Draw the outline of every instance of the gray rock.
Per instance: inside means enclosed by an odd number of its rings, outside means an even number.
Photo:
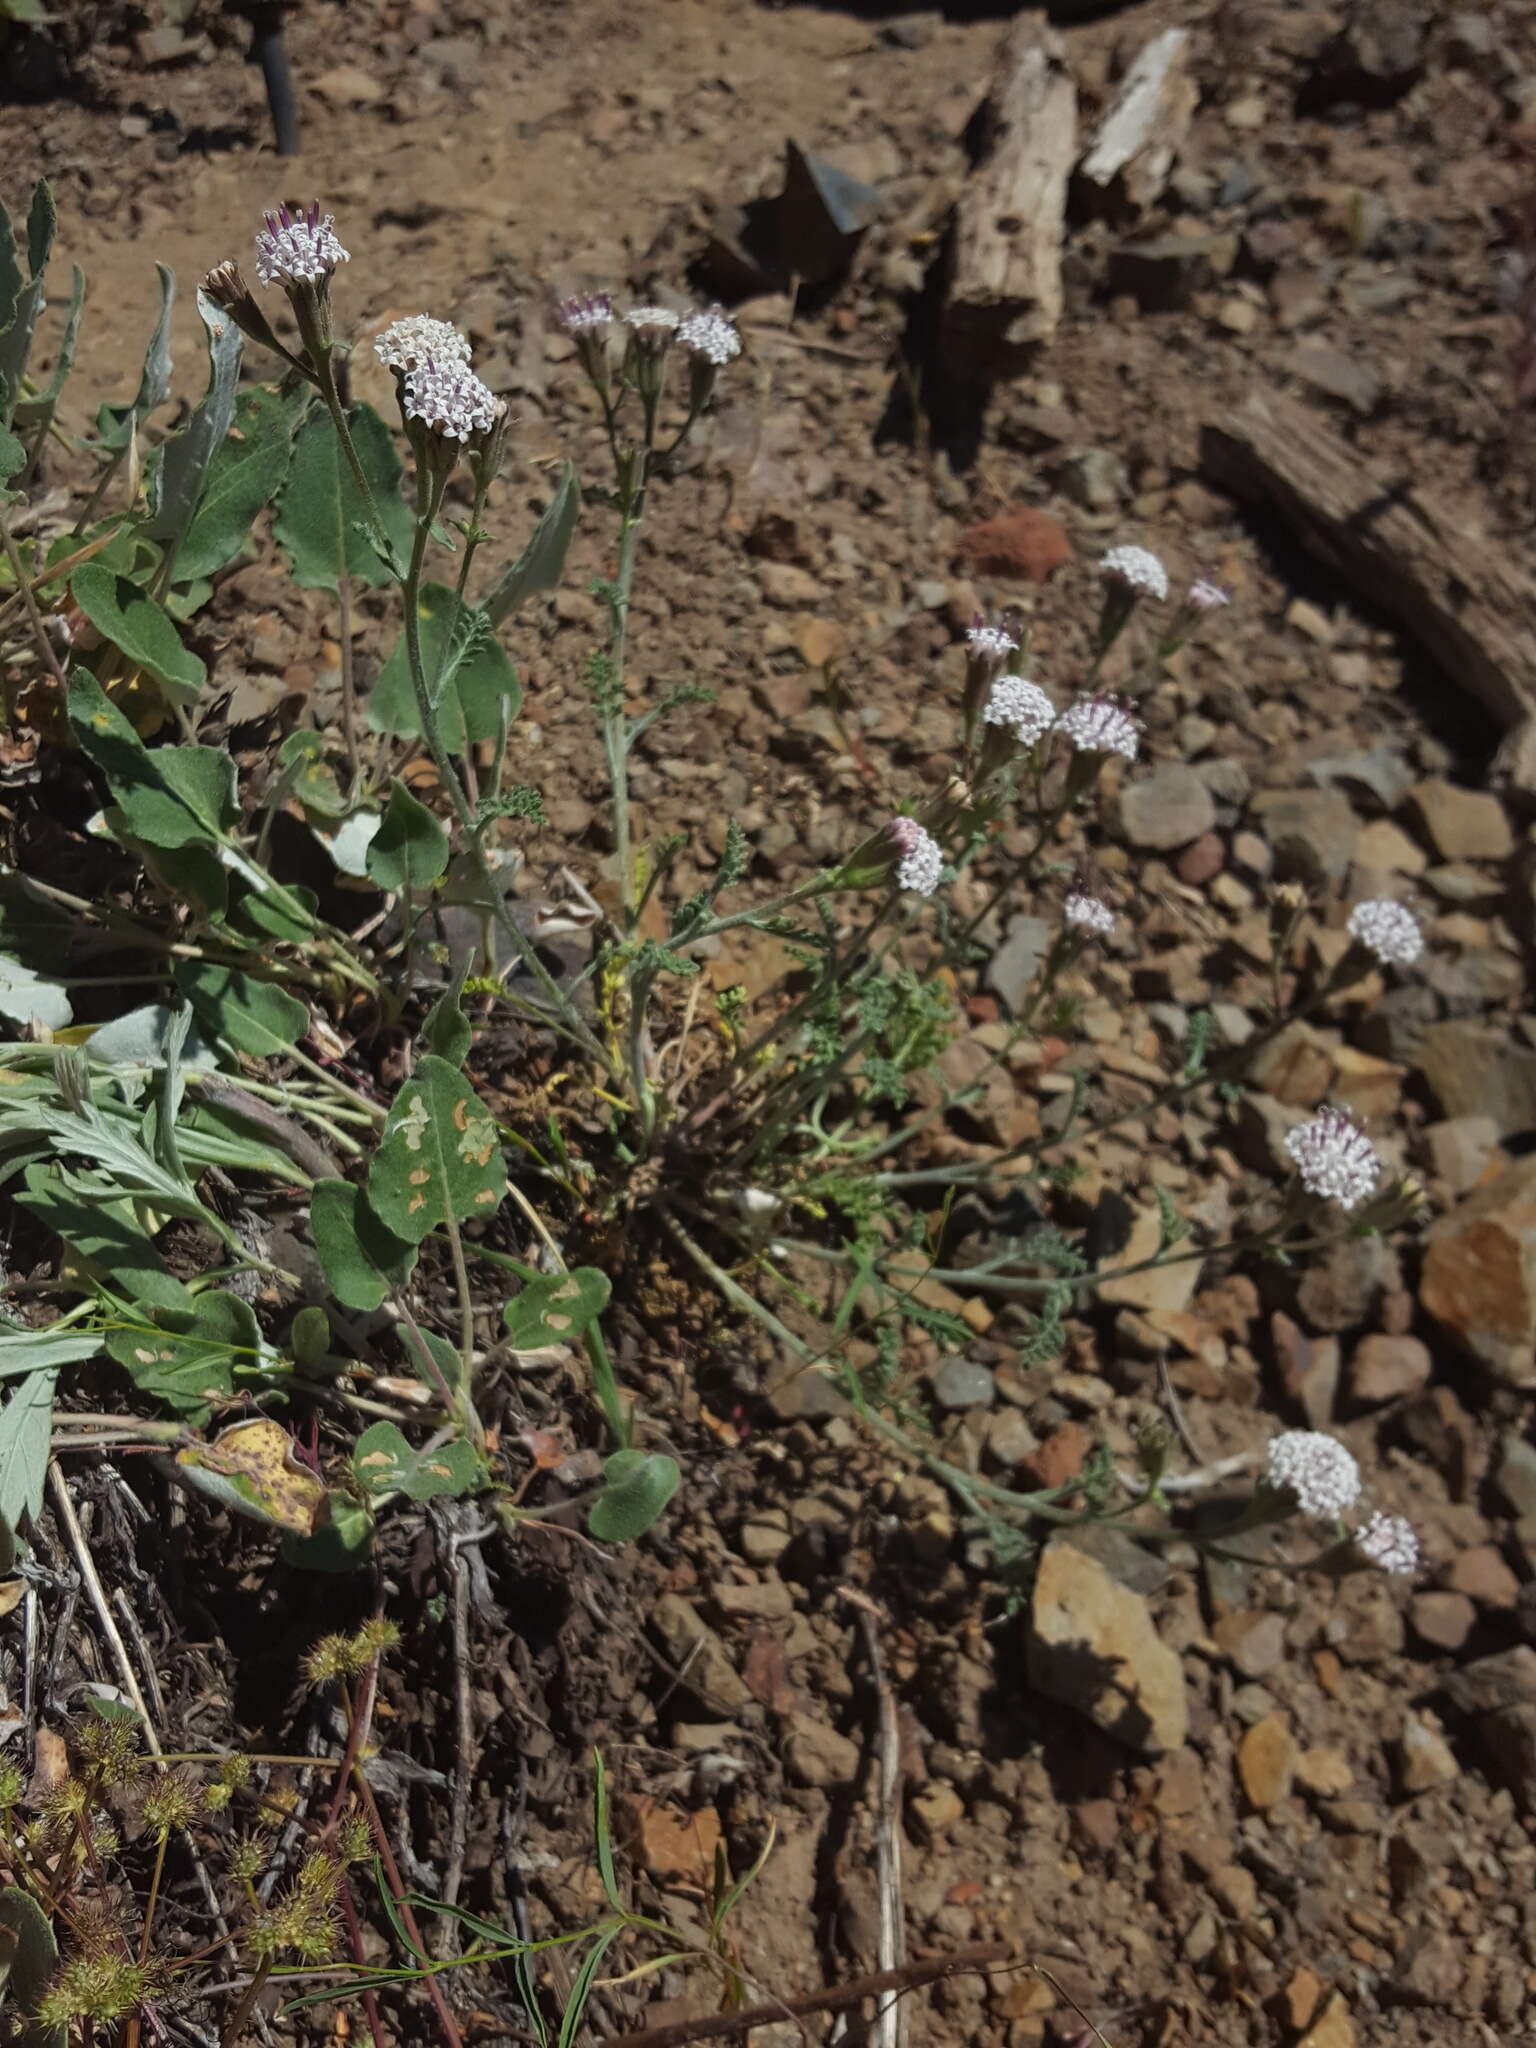
[[[966,1410],[977,1406],[990,1407],[996,1398],[995,1380],[990,1369],[980,1363],[953,1356],[941,1362],[931,1375],[930,1384],[935,1398],[941,1407],[950,1412]]]
[[[1375,411],[1381,395],[1381,379],[1369,364],[1318,339],[1309,339],[1298,346],[1286,364],[1292,374],[1313,389],[1344,402],[1364,418]]]
[[[1319,788],[1350,783],[1366,789],[1389,811],[1394,809],[1413,781],[1413,772],[1400,755],[1385,746],[1321,757],[1307,764],[1306,774]]]
[[[1337,788],[1315,791],[1260,791],[1252,800],[1251,809],[1270,839],[1276,858],[1276,874],[1281,879],[1296,879],[1313,888],[1342,882],[1352,861],[1360,826],[1347,799]]]
[[[1194,765],[1194,772],[1217,802],[1241,810],[1248,802],[1252,787],[1251,779],[1242,761],[1229,757],[1219,757],[1200,761]]]
[[[1136,1751],[1155,1753],[1182,1748],[1188,1733],[1188,1710],[1181,1659],[1158,1637],[1145,1597],[1118,1582],[1100,1561],[1059,1538],[1049,1543],[1040,1561],[1032,1599],[1028,1653],[1029,1678],[1036,1689],[1083,1714],[1113,1739]]]
[[[1052,926],[1045,920],[1028,914],[1011,917],[1004,941],[994,954],[985,971],[985,984],[1011,1008],[1017,1008],[1033,982],[1040,960],[1052,938]]]
[[[1467,789],[1433,777],[1418,784],[1411,794],[1410,809],[1425,839],[1444,861],[1469,860],[1505,860],[1513,853],[1516,840],[1500,799],[1486,792]]]
[[[1298,1304],[1303,1320],[1312,1330],[1337,1333],[1366,1323],[1382,1293],[1392,1290],[1400,1281],[1395,1257],[1382,1237],[1341,1239],[1309,1265],[1298,1287]]]
[[[657,1602],[651,1617],[652,1627],[676,1669],[687,1673],[680,1683],[706,1708],[731,1714],[750,1703],[751,1695],[740,1677],[722,1640],[702,1619],[692,1605],[679,1594],[664,1594]]]
[[[1129,783],[1120,794],[1120,823],[1127,839],[1138,848],[1166,851],[1185,846],[1213,829],[1216,822],[1215,802],[1206,783],[1194,769],[1180,762],[1158,767],[1149,777]]]
[[[1511,1044],[1505,1033],[1455,1019],[1425,1029],[1417,1054],[1417,1065],[1447,1118],[1482,1116],[1492,1118],[1501,1139],[1536,1129],[1536,1051]]]
[[[1511,1429],[1500,1440],[1498,1461],[1494,1477],[1498,1492],[1513,1514],[1520,1517],[1536,1514],[1536,1445]]]
[[[1071,456],[1062,469],[1061,488],[1072,501],[1091,511],[1109,512],[1118,509],[1128,492],[1129,484],[1125,466],[1118,456],[1104,449],[1090,448]]]

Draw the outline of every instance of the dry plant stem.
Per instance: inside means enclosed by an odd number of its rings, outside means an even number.
[[[817,2014],[844,2010],[887,1991],[904,1993],[958,1974],[981,1970],[1009,1960],[1009,1951],[1001,1943],[968,1947],[946,1957],[916,1960],[891,1970],[873,1973],[804,1997],[767,2002],[728,2014],[716,2014],[604,2039],[597,2048],[684,2048],[690,2042],[739,2036],[758,2028]]]
[[[349,798],[356,793],[361,771],[357,732],[357,708],[352,623],[351,578],[343,566],[338,573],[338,621],[341,688],[341,711],[343,743],[347,768],[347,786]]]
[[[106,1637],[122,1682],[143,1722],[146,1745],[157,1759],[163,1754],[156,1728],[114,1617],[57,1459],[51,1459],[48,1470],[49,1488],[59,1520],[73,1552],[92,1605]]]
[[[457,1533],[450,1533],[448,1543],[452,1588],[455,1729],[456,1747],[450,1825],[449,1852],[442,1893],[444,1904],[457,1904],[466,1860],[471,1783],[476,1759],[472,1754],[473,1732],[469,1670],[469,1574],[462,1557]],[[450,1915],[443,1916],[439,1955],[448,1957],[457,1951],[459,1923]]]
[[[901,1792],[900,1741],[895,1697],[886,1678],[876,1616],[860,1601],[858,1620],[877,1700],[879,1789],[877,1817],[878,1964],[883,1975],[900,1969],[903,1962],[902,1879],[900,1814]],[[874,2048],[902,2048],[904,2033],[904,2009],[898,1997],[884,1998],[876,2008]]]
[[[13,576],[40,654],[61,690],[67,690],[67,676],[50,640],[19,551],[11,532],[4,509],[0,506],[0,541]]]
[[[272,1971],[273,1959],[267,1956],[259,1963],[236,2008],[220,2037],[220,2048],[236,2048],[246,2023]]]

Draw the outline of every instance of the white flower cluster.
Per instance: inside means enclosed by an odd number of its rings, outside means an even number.
[[[334,232],[334,214],[321,215],[318,203],[297,213],[285,206],[264,215],[265,225],[256,235],[256,271],[262,286],[318,283],[330,277],[341,262],[349,261],[349,253],[340,244]]]
[[[716,368],[722,368],[740,355],[742,346],[738,330],[718,305],[686,316],[677,325],[677,339],[682,346]]]
[[[1347,1113],[1329,1105],[1287,1134],[1284,1144],[1306,1191],[1349,1212],[1372,1195],[1381,1177],[1382,1162],[1363,1130]]]
[[[999,626],[988,624],[978,615],[974,624],[967,630],[966,639],[969,655],[975,659],[1001,662],[1018,649],[1018,642]]]
[[[625,322],[638,332],[650,329],[673,334],[680,326],[681,316],[672,309],[657,303],[636,304],[624,313]]]
[[[943,854],[938,842],[913,818],[899,816],[890,821],[889,834],[902,856],[896,871],[896,879],[900,887],[926,897],[932,895],[938,884],[943,866]]]
[[[1147,596],[1159,601],[1166,599],[1169,587],[1167,572],[1159,558],[1148,550],[1137,545],[1119,545],[1107,551],[1099,563],[1100,576],[1106,581],[1117,585],[1139,597]]]
[[[405,374],[403,408],[407,418],[418,420],[431,431],[446,438],[466,442],[491,428],[496,418],[496,397],[467,364],[453,357],[425,357]]]
[[[1361,1477],[1356,1460],[1343,1444],[1319,1431],[1289,1430],[1271,1440],[1266,1450],[1266,1476],[1273,1487],[1289,1490],[1304,1514],[1322,1519],[1337,1519],[1357,1502],[1361,1489]]]
[[[1302,1513],[1325,1521],[1337,1521],[1361,1500],[1361,1476],[1355,1458],[1339,1441],[1321,1432],[1290,1429],[1270,1441],[1266,1453],[1266,1478],[1272,1487],[1290,1492]],[[1411,1575],[1420,1567],[1421,1547],[1414,1526],[1403,1517],[1375,1510],[1351,1535],[1352,1544],[1364,1559],[1392,1575]]]
[[[1419,1541],[1412,1524],[1404,1518],[1378,1511],[1354,1534],[1354,1545],[1368,1560],[1392,1575],[1411,1575],[1418,1569],[1421,1553]]]
[[[1099,694],[1079,698],[1058,720],[1058,729],[1078,751],[1118,754],[1132,763],[1138,757],[1140,728],[1133,716],[1113,698]]]
[[[1082,890],[1073,890],[1065,897],[1063,905],[1063,920],[1070,928],[1099,936],[1106,936],[1113,930],[1116,920],[1114,911],[1100,899]]]
[[[576,335],[587,334],[605,336],[613,322],[613,307],[611,297],[605,293],[576,295],[558,303],[556,307],[556,317],[569,333]]]
[[[1372,899],[1356,904],[1346,925],[1350,936],[1368,949],[1384,964],[1409,966],[1420,957],[1424,946],[1423,934],[1417,921],[1403,905],[1390,899]]]
[[[983,713],[986,724],[1009,726],[1021,746],[1032,747],[1056,722],[1055,706],[1044,690],[1034,682],[1018,675],[1003,675],[993,684]],[[996,629],[986,628],[987,633],[996,633]]]
[[[373,345],[376,356],[388,369],[409,372],[427,360],[454,361],[468,364],[471,358],[471,346],[466,336],[452,324],[426,315],[415,315],[393,322],[376,337]]]
[[[1231,601],[1229,595],[1219,586],[1207,580],[1200,579],[1191,584],[1188,594],[1187,601],[1190,607],[1197,612],[1205,613],[1228,605]]]

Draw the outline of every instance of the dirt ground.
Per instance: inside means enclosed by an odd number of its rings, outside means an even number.
[[[197,374],[193,282],[219,257],[247,254],[260,206],[319,195],[353,258],[335,285],[340,320],[360,332],[424,309],[465,327],[486,381],[513,401],[516,450],[491,505],[503,559],[518,547],[560,457],[595,464],[598,426],[547,307],[559,291],[683,287],[720,207],[777,190],[789,137],[875,188],[879,209],[847,276],[804,306],[768,291],[737,307],[749,345],[700,456],[665,494],[637,587],[630,686],[639,703],[680,682],[716,691],[657,729],[635,771],[643,830],[703,829],[677,891],[696,888],[734,815],[753,840],[753,883],[782,887],[945,773],[964,628],[977,605],[1022,604],[1042,674],[1078,659],[1102,546],[1136,539],[1234,602],[1142,701],[1152,771],[1192,761],[1215,809],[1185,841],[1151,842],[1107,795],[1095,873],[1130,906],[1083,1022],[1109,1100],[1140,1103],[1179,1005],[1253,1001],[1272,859],[1313,887],[1325,946],[1352,895],[1406,893],[1426,917],[1433,959],[1421,982],[1324,1015],[1329,1084],[1348,1077],[1440,1211],[1531,1143],[1531,807],[1510,789],[1459,838],[1421,789],[1490,790],[1497,726],[1361,589],[1302,554],[1278,518],[1233,504],[1202,459],[1201,432],[1256,391],[1300,398],[1393,490],[1427,491],[1445,528],[1532,573],[1531,444],[1514,418],[1501,266],[1536,171],[1536,16],[1517,3],[1160,0],[1059,23],[1086,135],[1135,51],[1170,25],[1192,29],[1199,108],[1164,195],[1133,222],[1073,217],[1057,336],[994,395],[972,446],[928,390],[932,425],[911,429],[912,349],[1004,21],[997,13],[619,0],[305,0],[288,30],[304,125],[300,157],[275,159],[257,77],[227,28],[152,62],[130,39],[93,46],[66,95],[0,108],[6,200],[46,173],[89,288],[74,404],[126,395],[155,308],[154,260],[178,274],[177,378]],[[950,1408],[932,1350],[907,1365],[947,1455],[991,1474],[1068,1475],[1099,1440],[1122,1461],[1171,1384],[1190,1464],[1256,1451],[1277,1425],[1336,1428],[1386,1505],[1414,1517],[1428,1561],[1415,1585],[1201,1562],[1192,1549],[1119,1559],[1183,1666],[1188,1739],[1165,1753],[1122,1746],[1032,1685],[1024,1616],[943,1495],[686,1303],[621,1333],[620,1364],[684,1465],[684,1488],[656,1533],[617,1558],[546,1533],[483,1544],[473,1618],[474,1801],[464,1903],[548,1933],[592,1918],[589,1757],[602,1752],[630,1822],[627,1868],[641,1895],[693,1912],[718,1838],[739,1868],[778,1830],[737,1930],[750,1976],[783,1997],[875,1968],[879,1711],[858,1601],[873,1602],[901,1732],[905,1934],[911,1953],[1002,1941],[1021,1968],[957,1978],[905,2001],[909,2048],[1494,2044],[1536,2039],[1536,1769],[1530,1719],[1493,1725],[1457,1674],[1536,1642],[1536,1473],[1530,1381],[1469,1358],[1420,1303],[1421,1243],[1353,1246],[1310,1275],[1218,1271],[1074,1322],[1061,1361],[1019,1369],[1017,1326],[975,1305],[985,1396]],[[346,1601],[400,1612],[409,1636],[388,1680],[385,1747],[416,1771],[396,1805],[423,1891],[441,1865],[454,1746],[444,1527],[402,1522],[374,1580],[352,1586],[283,1571],[253,1534],[192,1508],[190,1540],[124,1517],[118,1478],[94,1472],[98,1529],[138,1559],[130,1585],[188,1740],[283,1732],[302,1712],[295,1658]],[[526,697],[514,739],[551,822],[529,848],[529,875],[603,877],[602,770],[581,678],[609,528],[590,514],[565,589],[510,638]],[[203,625],[215,677],[256,719],[335,690],[335,616],[262,560],[228,577]],[[1160,1187],[1215,1229],[1276,1175],[1275,1120],[1217,1105],[1201,1116],[1148,1115],[1101,1143],[1092,1172],[1128,1192]],[[1046,583],[974,542],[975,527],[1018,505],[1043,514],[1065,560]],[[666,1975],[604,1996],[594,2037],[708,2007],[700,1987]],[[1437,1079],[1425,1037],[1460,1026],[1494,1070],[1476,1101]],[[561,1427],[578,1390],[549,1380],[506,1392],[507,1427]],[[478,1986],[467,2038],[510,2040],[511,1986]],[[829,710],[821,662],[831,646],[863,748],[856,762]],[[1132,233],[1183,239],[1147,283],[1118,253]],[[382,599],[360,602],[362,673],[389,642]],[[1305,1106],[1307,1081],[1270,1072],[1264,1102]],[[997,1015],[996,980],[970,998],[978,1030]]]

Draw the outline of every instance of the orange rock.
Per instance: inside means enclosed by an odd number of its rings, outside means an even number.
[[[723,1836],[718,1815],[711,1806],[692,1813],[639,1796],[625,1804],[624,1814],[629,1848],[650,1875],[662,1881],[679,1881],[702,1887],[708,1883],[713,1870],[715,1851]]]
[[[1015,502],[990,519],[973,524],[960,538],[957,552],[976,572],[1043,583],[1072,556],[1071,544],[1060,521],[1037,509]]]
[[[1261,1812],[1273,1806],[1290,1793],[1297,1760],[1297,1745],[1286,1714],[1276,1709],[1248,1730],[1238,1748],[1238,1768],[1244,1791],[1251,1806]]]

